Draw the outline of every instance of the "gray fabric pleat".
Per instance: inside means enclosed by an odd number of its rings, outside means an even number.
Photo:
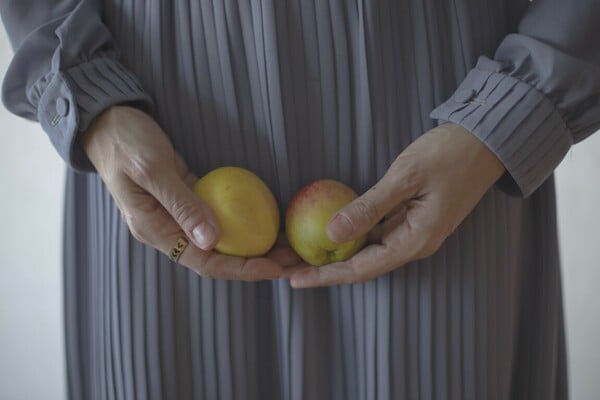
[[[435,255],[363,284],[292,291],[286,281],[243,283],[200,278],[132,238],[105,186],[96,175],[81,175],[69,170],[67,179],[65,238],[65,299],[69,389],[72,399],[483,399],[566,399],[565,350],[552,178],[527,200],[513,199],[493,188]],[[199,175],[221,165],[239,165],[258,173],[273,191],[283,211],[297,189],[317,178],[341,179],[361,193],[379,179],[397,154],[434,123],[427,114],[453,91],[480,54],[490,54],[507,32],[514,30],[516,18],[503,2],[485,1],[474,7],[470,1],[322,1],[284,0],[164,1],[106,0],[104,18],[121,49],[123,64],[132,70],[155,101],[155,116],[193,171]]]

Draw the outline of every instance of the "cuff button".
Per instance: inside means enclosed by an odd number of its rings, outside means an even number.
[[[57,114],[61,117],[66,117],[69,111],[69,102],[64,98],[61,97],[56,100],[56,106],[55,104]]]

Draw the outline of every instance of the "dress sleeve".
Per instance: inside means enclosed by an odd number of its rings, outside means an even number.
[[[563,158],[572,144],[582,140],[600,128],[600,13],[600,0],[534,0],[520,21],[518,31],[505,37],[499,46],[493,58],[482,56],[451,97],[432,111],[430,116],[440,123],[449,121],[461,125],[482,140],[504,165],[507,172],[496,184],[504,191],[515,196],[526,197],[538,188],[551,174]]]
[[[56,149],[67,165],[81,172],[95,172],[94,167],[76,139],[77,133],[85,130],[93,119],[109,106],[121,103],[132,103],[149,110],[152,104],[150,97],[142,88],[135,76],[118,61],[118,55],[110,33],[102,21],[100,0],[1,0],[0,13],[11,43],[15,53],[4,79],[2,89],[2,100],[8,110],[22,117],[39,121]]]

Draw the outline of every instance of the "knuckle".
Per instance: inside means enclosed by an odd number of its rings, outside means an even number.
[[[130,175],[134,181],[148,183],[152,181],[155,175],[155,170],[154,163],[149,159],[145,157],[139,156],[134,156],[129,159],[130,164],[129,167],[129,171]]]
[[[430,251],[428,257],[431,257],[435,255],[441,247],[442,243],[443,242],[440,242],[435,244],[429,249]]]
[[[134,229],[130,227],[130,231],[135,240],[136,240],[141,243],[146,244],[144,240],[137,230]]]
[[[196,224],[194,219],[199,213],[198,206],[185,200],[174,200],[171,205],[170,209],[174,219],[185,229],[192,229]]]
[[[120,217],[123,222],[127,223],[127,219],[125,210],[124,209],[119,203],[120,202],[116,201],[118,210],[119,212]]]
[[[197,267],[192,268],[195,273],[199,276],[203,278],[211,278],[211,276],[207,273],[206,269],[200,266],[195,266]]]
[[[194,261],[188,267],[194,271],[197,275],[203,278],[216,278],[212,272],[211,274],[211,269],[209,265],[210,261],[210,256],[201,254],[199,257],[194,257]]]
[[[188,265],[189,264],[184,264],[184,267],[185,266],[194,272],[199,276],[205,278],[206,278],[210,277],[206,267],[205,262],[199,262],[201,263],[196,262],[192,262]]]
[[[177,170],[179,174],[183,176],[186,175],[189,171],[187,164],[183,158],[179,153],[175,152],[174,153],[175,161],[175,165]]]
[[[138,241],[145,244],[149,244],[147,237],[144,230],[142,227],[141,217],[139,215],[126,212],[124,212],[123,215],[125,221],[133,237]]]
[[[422,245],[420,253],[423,258],[432,256],[439,250],[444,240],[442,236],[434,232],[430,232],[426,237]]]
[[[360,218],[370,223],[374,223],[380,220],[380,215],[375,204],[365,198],[361,198],[356,200],[355,206],[355,210],[359,217]]]
[[[144,219],[141,213],[135,212],[130,212],[125,210],[122,214],[123,218],[129,229],[133,238],[139,242],[147,245],[151,245],[150,241],[147,234],[147,230],[144,227]]]

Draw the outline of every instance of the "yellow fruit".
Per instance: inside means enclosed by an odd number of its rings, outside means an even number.
[[[210,172],[197,181],[194,187],[194,192],[208,204],[216,216],[220,227],[220,239],[216,246],[216,250],[224,254],[247,257],[259,256],[268,252],[277,239],[280,223],[279,210],[275,199],[272,193],[263,181],[253,173],[243,168],[229,166],[216,169]]]
[[[336,243],[329,239],[326,232],[326,228],[329,221],[339,210],[354,200],[358,196],[351,188],[342,183],[332,180],[319,180],[305,187],[298,192],[291,201],[286,212],[286,236],[291,246],[296,252],[301,257],[308,263],[317,266],[339,261],[343,261],[349,258],[362,248],[366,241],[366,236],[344,243]]]

